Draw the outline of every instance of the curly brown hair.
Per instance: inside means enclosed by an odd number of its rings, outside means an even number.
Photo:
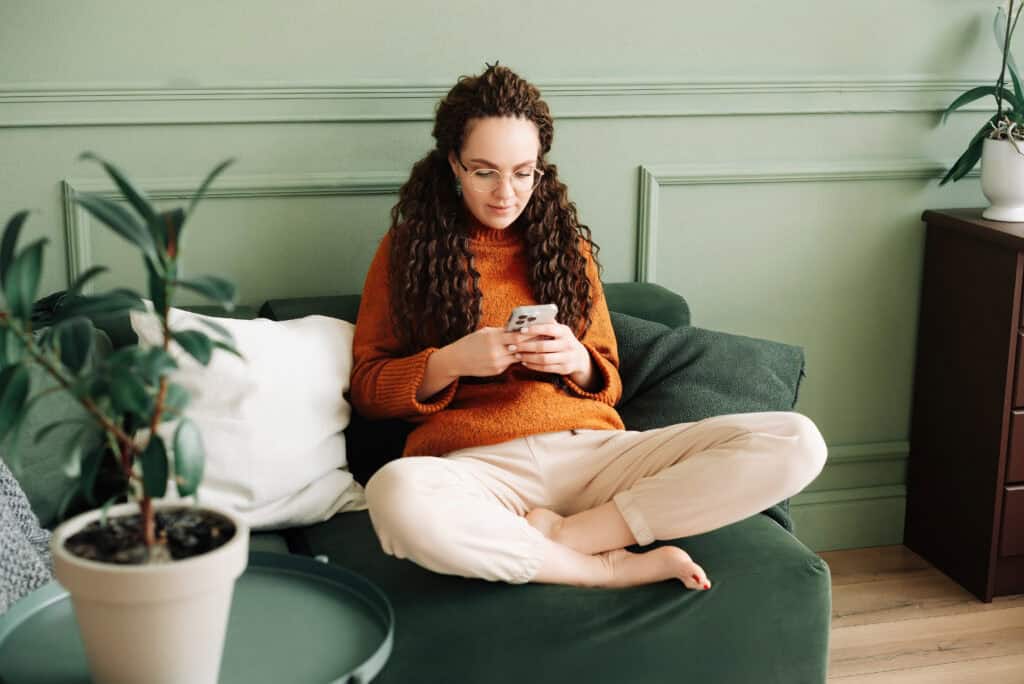
[[[413,165],[409,180],[401,187],[398,201],[391,211],[390,308],[395,334],[409,353],[430,346],[444,346],[477,329],[480,321],[482,293],[469,242],[469,213],[455,190],[455,177],[447,158],[451,150],[458,156],[467,137],[469,120],[486,117],[517,117],[533,122],[538,129],[540,146],[537,167],[544,173],[529,202],[512,227],[522,229],[527,253],[528,275],[533,296],[538,302],[558,305],[558,320],[582,337],[589,328],[593,297],[586,271],[588,246],[595,261],[599,247],[592,241],[590,229],[579,221],[575,204],[568,199],[567,187],[559,180],[556,165],[544,161],[553,139],[553,121],[547,104],[541,99],[539,90],[506,67],[495,63],[478,76],[462,76],[438,105],[432,134],[436,141],[435,148]]]

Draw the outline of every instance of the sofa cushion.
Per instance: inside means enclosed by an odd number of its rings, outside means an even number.
[[[684,548],[707,572],[714,585],[708,591],[691,591],[675,580],[624,589],[601,589],[545,584],[514,585],[433,573],[411,562],[383,554],[366,511],[342,514],[327,522],[290,533],[293,550],[326,555],[330,561],[365,576],[383,589],[392,603],[396,617],[394,650],[375,684],[466,682],[497,684],[586,682],[590,684],[709,682],[720,684],[780,684],[821,683],[826,679],[831,600],[828,566],[794,537],[764,515],[757,515],[708,533],[655,544],[648,548],[669,544]]]
[[[217,349],[204,367],[173,341],[168,349],[179,365],[169,375],[171,381],[185,389],[192,398],[184,412],[200,429],[206,452],[204,476],[198,492],[201,501],[229,508],[254,529],[270,529],[322,521],[343,510],[365,509],[362,488],[347,470],[345,443],[342,431],[348,424],[351,409],[344,397],[351,373],[353,324],[334,318],[315,315],[284,322],[263,319],[245,320],[206,316],[172,307],[168,317],[172,331],[208,331],[207,324],[214,322],[228,331],[241,357]],[[162,346],[164,338],[161,320],[151,312],[132,311],[132,326],[143,346]],[[173,419],[159,427],[165,443],[170,445],[179,421]]]
[[[804,354],[801,347],[778,342],[690,326],[674,328],[613,311],[611,315],[620,354],[620,372],[623,382],[623,395],[618,409],[629,429],[646,430],[674,423],[694,421],[723,414],[793,409],[796,404],[799,386],[804,374]]]

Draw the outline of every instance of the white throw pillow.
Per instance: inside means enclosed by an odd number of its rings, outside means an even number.
[[[187,388],[192,398],[184,414],[200,428],[206,454],[204,477],[198,492],[201,501],[232,508],[255,529],[271,529],[321,522],[342,511],[366,509],[364,491],[347,469],[344,435],[352,410],[343,395],[349,387],[354,326],[349,322],[317,315],[286,321],[215,318],[171,308],[169,324],[172,330],[201,330],[216,340],[220,337],[201,322],[204,317],[229,330],[244,360],[217,348],[205,368],[172,341],[169,351],[180,367],[169,375],[171,381]],[[131,312],[131,325],[143,346],[160,346],[163,342],[160,320],[151,312]],[[171,421],[158,428],[170,450],[178,421]]]

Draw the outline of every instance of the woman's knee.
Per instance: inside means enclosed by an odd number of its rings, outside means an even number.
[[[813,421],[805,415],[795,412],[787,412],[787,433],[796,437],[796,447],[787,450],[785,461],[789,488],[795,493],[809,485],[823,470],[827,457],[827,446],[821,432]]]
[[[443,533],[443,526],[433,513],[437,507],[431,505],[431,500],[436,501],[436,489],[447,478],[409,457],[389,462],[377,471],[366,484],[365,493],[371,522],[385,552],[403,558],[417,555],[419,547],[432,545]]]

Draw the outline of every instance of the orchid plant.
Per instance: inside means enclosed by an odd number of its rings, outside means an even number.
[[[1003,7],[998,7],[993,25],[996,42],[1002,52],[1002,65],[995,85],[974,87],[957,97],[943,112],[941,122],[945,122],[950,113],[971,102],[987,96],[994,96],[996,100],[996,112],[982,126],[973,137],[964,153],[959,157],[940,182],[940,186],[949,181],[957,181],[969,172],[981,158],[984,139],[1008,140],[1020,155],[1024,153],[1017,142],[1024,140],[1024,95],[1018,71],[1010,49],[1013,34],[1024,5],[1024,0],[1015,8],[1015,0],[1008,0],[1008,11],[1004,12]],[[1014,88],[1012,92],[1005,87],[1007,68]]]

